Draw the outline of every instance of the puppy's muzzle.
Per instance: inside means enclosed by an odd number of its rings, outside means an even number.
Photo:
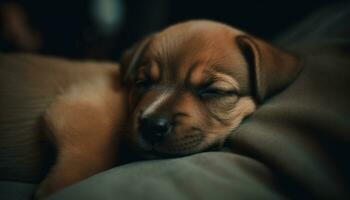
[[[164,141],[165,138],[169,135],[172,130],[173,126],[172,120],[167,117],[163,116],[145,116],[140,119],[139,124],[139,131],[142,135],[143,139],[151,144],[158,144]]]

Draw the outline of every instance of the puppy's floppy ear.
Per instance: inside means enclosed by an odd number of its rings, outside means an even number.
[[[152,35],[147,37],[133,45],[130,49],[126,50],[122,55],[120,61],[121,67],[121,71],[123,78],[123,83],[126,83],[129,79],[131,75],[135,72],[136,68],[139,64],[140,60],[154,36]]]
[[[282,89],[292,82],[297,76],[301,69],[301,67],[298,61],[297,57],[275,47],[261,40],[251,36],[245,35],[241,35],[236,38],[237,42],[245,57],[249,66],[249,70],[251,75],[252,83],[252,91],[255,95],[257,101],[260,103],[268,97]]]

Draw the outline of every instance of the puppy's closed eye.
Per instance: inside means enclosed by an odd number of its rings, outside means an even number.
[[[230,77],[226,75],[220,73],[216,73],[213,78],[209,78],[208,81],[199,88],[198,93],[201,98],[210,98],[229,97],[234,97],[238,95],[238,84]]]
[[[153,83],[153,81],[149,78],[138,78],[135,82],[136,87],[141,88],[149,88]]]
[[[203,88],[198,91],[198,93],[200,97],[205,99],[206,98],[214,98],[225,97],[236,96],[237,94],[236,90],[232,89],[227,89],[211,87],[207,87],[209,88]]]
[[[148,88],[155,82],[152,77],[151,75],[150,68],[148,64],[144,64],[143,66],[138,69],[138,71],[135,82],[134,82],[136,87],[141,88]]]

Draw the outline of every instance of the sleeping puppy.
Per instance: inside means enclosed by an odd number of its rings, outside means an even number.
[[[224,24],[212,21],[198,20],[174,25],[141,41],[125,54],[121,62],[126,84],[130,86],[129,104],[132,109],[127,143],[139,154],[145,157],[186,155],[203,151],[222,144],[229,134],[238,127],[242,120],[254,112],[258,104],[262,103],[266,98],[280,90],[291,82],[296,76],[300,70],[296,57],[248,34]]]
[[[61,64],[62,69],[52,67],[55,62],[39,59],[38,65],[45,64],[47,68],[31,72],[36,86],[40,85],[41,90],[24,90],[20,88],[16,91],[26,91],[25,98],[19,94],[20,100],[10,100],[16,102],[21,102],[27,105],[31,102],[38,106],[38,92],[49,97],[50,101],[40,109],[34,109],[42,115],[46,136],[54,144],[57,154],[56,161],[39,188],[36,197],[41,198],[92,175],[118,164],[119,159],[117,150],[121,137],[125,136],[123,144],[127,145],[128,149],[144,158],[183,156],[207,150],[216,146],[220,146],[228,135],[267,98],[284,88],[294,80],[300,70],[297,59],[292,55],[248,34],[224,24],[212,21],[198,20],[177,24],[148,37],[136,44],[122,56],[120,72],[112,67],[99,68],[93,67],[84,69],[80,67],[72,69],[69,63]],[[24,65],[25,62],[15,62],[7,65]],[[12,151],[19,151],[16,145],[11,145]],[[6,138],[12,138],[11,136],[5,134]],[[127,129],[124,135],[124,124]],[[40,80],[46,75],[45,81]]]

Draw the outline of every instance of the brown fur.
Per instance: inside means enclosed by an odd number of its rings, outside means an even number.
[[[57,155],[55,162],[36,193],[36,198],[42,198],[65,187],[118,164],[119,158],[118,146],[124,131],[125,119],[129,116],[128,125],[127,144],[133,150],[144,157],[153,156],[177,156],[190,154],[206,150],[215,145],[221,145],[229,134],[238,127],[242,120],[254,112],[257,105],[292,81],[300,70],[295,57],[241,31],[217,22],[198,20],[174,25],[142,41],[126,52],[122,58],[121,77],[118,66],[106,63],[76,62],[33,56],[2,56],[1,93],[5,97],[1,103],[2,113],[0,126],[1,136],[6,141],[0,144],[0,153],[11,159],[0,160],[0,167],[7,169],[11,168],[22,169],[27,167],[12,161],[13,157],[28,163],[35,163],[32,168],[40,166],[45,156],[39,142],[40,135],[37,120],[42,117],[45,127],[45,137],[54,144]],[[164,141],[154,144],[145,141],[139,130],[139,119],[150,115],[160,115],[169,117],[173,122],[171,131]],[[15,112],[4,109],[9,105],[13,108],[31,108]],[[34,170],[23,174],[22,178],[37,174]],[[28,152],[37,152],[36,159],[32,160]],[[27,125],[24,133],[20,128],[23,124]],[[3,177],[13,177],[3,173]]]
[[[0,141],[0,174],[2,179],[21,181],[36,182],[45,170],[42,166],[46,165],[48,157],[52,156],[44,145],[47,138],[54,145],[57,156],[53,166],[40,186],[36,196],[38,198],[44,197],[73,183],[116,165],[117,157],[117,149],[121,134],[127,109],[124,89],[120,85],[120,73],[118,64],[95,62],[80,62],[30,55],[0,55],[1,69],[1,81],[0,90],[1,94]]]
[[[128,137],[132,148],[147,157],[151,154],[171,156],[185,155],[205,150],[215,145],[221,145],[227,136],[248,116],[256,110],[256,104],[261,102],[279,89],[285,86],[295,77],[299,70],[295,57],[257,39],[229,26],[211,21],[199,20],[176,24],[145,39],[126,53],[122,62],[122,67],[126,74],[126,81],[131,87],[130,100],[131,108],[134,108],[131,118],[132,125]],[[174,122],[172,130],[162,143],[151,144],[143,139],[139,129],[141,119],[152,116],[165,116]],[[201,90],[217,90],[219,94],[212,97],[201,97]],[[139,81],[148,82],[146,86],[138,85]],[[282,75],[282,80],[278,77]]]

